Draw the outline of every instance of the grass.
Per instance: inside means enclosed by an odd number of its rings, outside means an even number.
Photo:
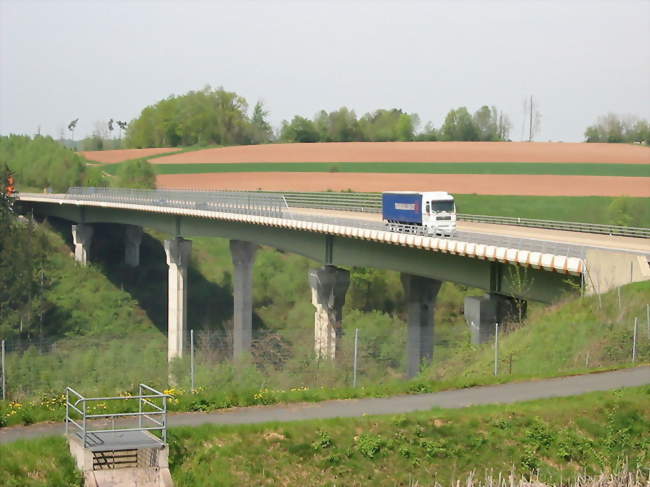
[[[634,177],[650,177],[650,164],[601,164],[579,163],[428,163],[403,162],[399,163],[385,162],[380,163],[366,162],[341,162],[331,163],[321,162],[279,163],[193,163],[155,164],[154,168],[157,174],[186,174],[209,173],[254,172],[308,172],[377,173],[430,174],[486,174],[561,175],[619,176]],[[112,174],[117,170],[114,166],[105,169]]]
[[[237,485],[428,485],[435,480],[445,486],[474,472],[480,475],[487,471],[507,474],[513,470],[518,474],[528,476],[537,470],[540,480],[553,482],[566,481],[581,472],[596,474],[616,468],[624,458],[628,460],[630,469],[641,468],[646,478],[648,474],[650,438],[650,386],[616,392],[596,393],[568,398],[543,400],[506,406],[486,406],[398,415],[239,426],[205,426],[197,428],[176,428],[171,431],[170,466],[177,487],[216,484],[224,486]]]
[[[477,406],[454,410],[437,409],[420,413],[249,425],[182,427],[169,429],[170,466],[175,485],[180,487],[254,485],[429,485],[435,483],[450,485],[473,474],[477,477],[515,474],[519,478],[535,478],[543,482],[565,485],[580,475],[596,475],[628,469],[638,473],[638,485],[643,485],[650,473],[650,386],[506,405]],[[81,479],[62,437],[52,437],[0,445],[0,484],[4,486],[81,485]]]
[[[83,486],[83,478],[81,474],[76,468],[75,463],[69,452],[67,442],[63,437],[47,437],[33,440],[21,440],[5,445],[0,445],[0,484],[4,487],[34,487],[39,486],[58,487]]]

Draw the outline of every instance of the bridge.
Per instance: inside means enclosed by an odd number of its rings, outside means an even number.
[[[486,290],[485,296],[465,299],[465,315],[477,343],[488,339],[495,323],[502,320],[528,299],[550,303],[568,292],[600,293],[625,283],[650,279],[650,229],[533,221],[489,221],[490,217],[460,215],[459,232],[453,239],[420,235],[418,227],[404,227],[400,233],[385,231],[376,197],[330,193],[314,194],[247,192],[200,192],[165,190],[122,190],[102,188],[71,188],[67,194],[21,193],[17,200],[18,210],[42,217],[56,217],[71,221],[76,260],[83,266],[88,262],[94,223],[124,224],[125,263],[137,268],[143,227],[158,230],[170,236],[164,243],[168,267],[168,357],[170,361],[183,355],[187,318],[188,268],[192,242],[187,237],[219,237],[229,239],[234,271],[233,355],[236,360],[249,352],[252,339],[252,304],[253,268],[257,246],[264,245],[305,256],[323,265],[308,272],[315,312],[315,354],[333,360],[342,330],[342,312],[350,274],[344,267],[377,267],[400,272],[407,302],[407,374],[413,377],[432,356],[435,302],[442,281],[451,281]]]

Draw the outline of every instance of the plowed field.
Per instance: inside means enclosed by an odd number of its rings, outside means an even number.
[[[423,191],[442,190],[453,193],[468,194],[564,196],[617,196],[650,197],[650,183],[648,178],[632,177],[520,175],[466,175],[444,174],[379,174],[357,173],[276,173],[272,172],[258,173],[219,173],[158,175],[157,186],[161,188],[250,190],[299,191],[351,190],[361,192],[377,192],[393,190],[419,190]]]
[[[650,164],[650,148],[634,145],[622,144],[492,142],[355,142],[351,143],[276,144],[214,148],[159,157],[150,162],[157,164],[176,163],[299,162],[531,162],[606,163]]]
[[[79,153],[88,159],[88,160],[103,163],[117,163],[132,159],[150,157],[156,155],[181,150],[178,148],[147,148],[145,149],[128,149],[118,150],[96,151],[82,151]]]

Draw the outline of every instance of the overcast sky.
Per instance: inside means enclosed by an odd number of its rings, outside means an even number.
[[[319,109],[333,110],[346,105],[360,115],[378,108],[400,108],[440,127],[449,109],[465,105],[472,112],[484,104],[494,105],[509,115],[513,123],[512,140],[521,140],[524,97],[534,94],[542,114],[542,130],[537,140],[581,141],[585,128],[605,113],[633,114],[650,120],[650,0],[586,1],[414,1],[308,1],[267,0],[251,1],[72,1],[0,0],[0,134],[43,132],[57,137],[72,119],[79,117],[76,139],[90,134],[99,120],[136,118],[144,107],[172,94],[178,95],[210,85],[242,94],[252,107],[257,100],[264,100],[274,127],[297,114],[312,117]]]

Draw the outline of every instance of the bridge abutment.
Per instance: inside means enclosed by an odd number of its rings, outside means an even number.
[[[402,273],[401,278],[406,297],[408,317],[407,328],[407,342],[406,346],[407,362],[407,374],[409,378],[416,376],[420,371],[422,366],[431,362],[433,356],[434,338],[434,326],[435,302],[442,282],[438,280]]]
[[[140,263],[140,246],[143,234],[143,230],[141,226],[131,225],[126,225],[124,243],[125,241],[125,249],[124,260],[126,265],[132,267],[137,267]]]
[[[469,296],[464,299],[464,313],[465,319],[470,328],[471,336],[471,340],[473,344],[481,344],[491,340],[494,336],[496,323],[502,324],[507,321],[516,320],[524,317],[526,312],[526,301],[493,293],[489,293],[482,296]]]
[[[234,302],[233,317],[233,358],[237,360],[242,358],[250,352],[252,340],[252,296],[253,268],[257,247],[254,243],[238,240],[230,240],[231,257],[234,266],[233,287],[233,298]]]
[[[349,271],[331,265],[327,265],[320,268],[309,270],[309,282],[312,292],[312,303],[315,307],[315,353],[318,358],[335,359],[339,339],[342,335],[342,309],[345,302],[345,296],[350,282]]]
[[[191,252],[192,241],[178,237],[172,240],[164,240],[164,246],[169,267],[168,274],[168,361],[182,357],[187,319],[187,273]]]
[[[75,248],[75,261],[81,265],[86,266],[89,260],[90,248],[92,242],[93,230],[92,225],[86,224],[79,224],[75,225],[72,225],[72,231],[73,241]]]

